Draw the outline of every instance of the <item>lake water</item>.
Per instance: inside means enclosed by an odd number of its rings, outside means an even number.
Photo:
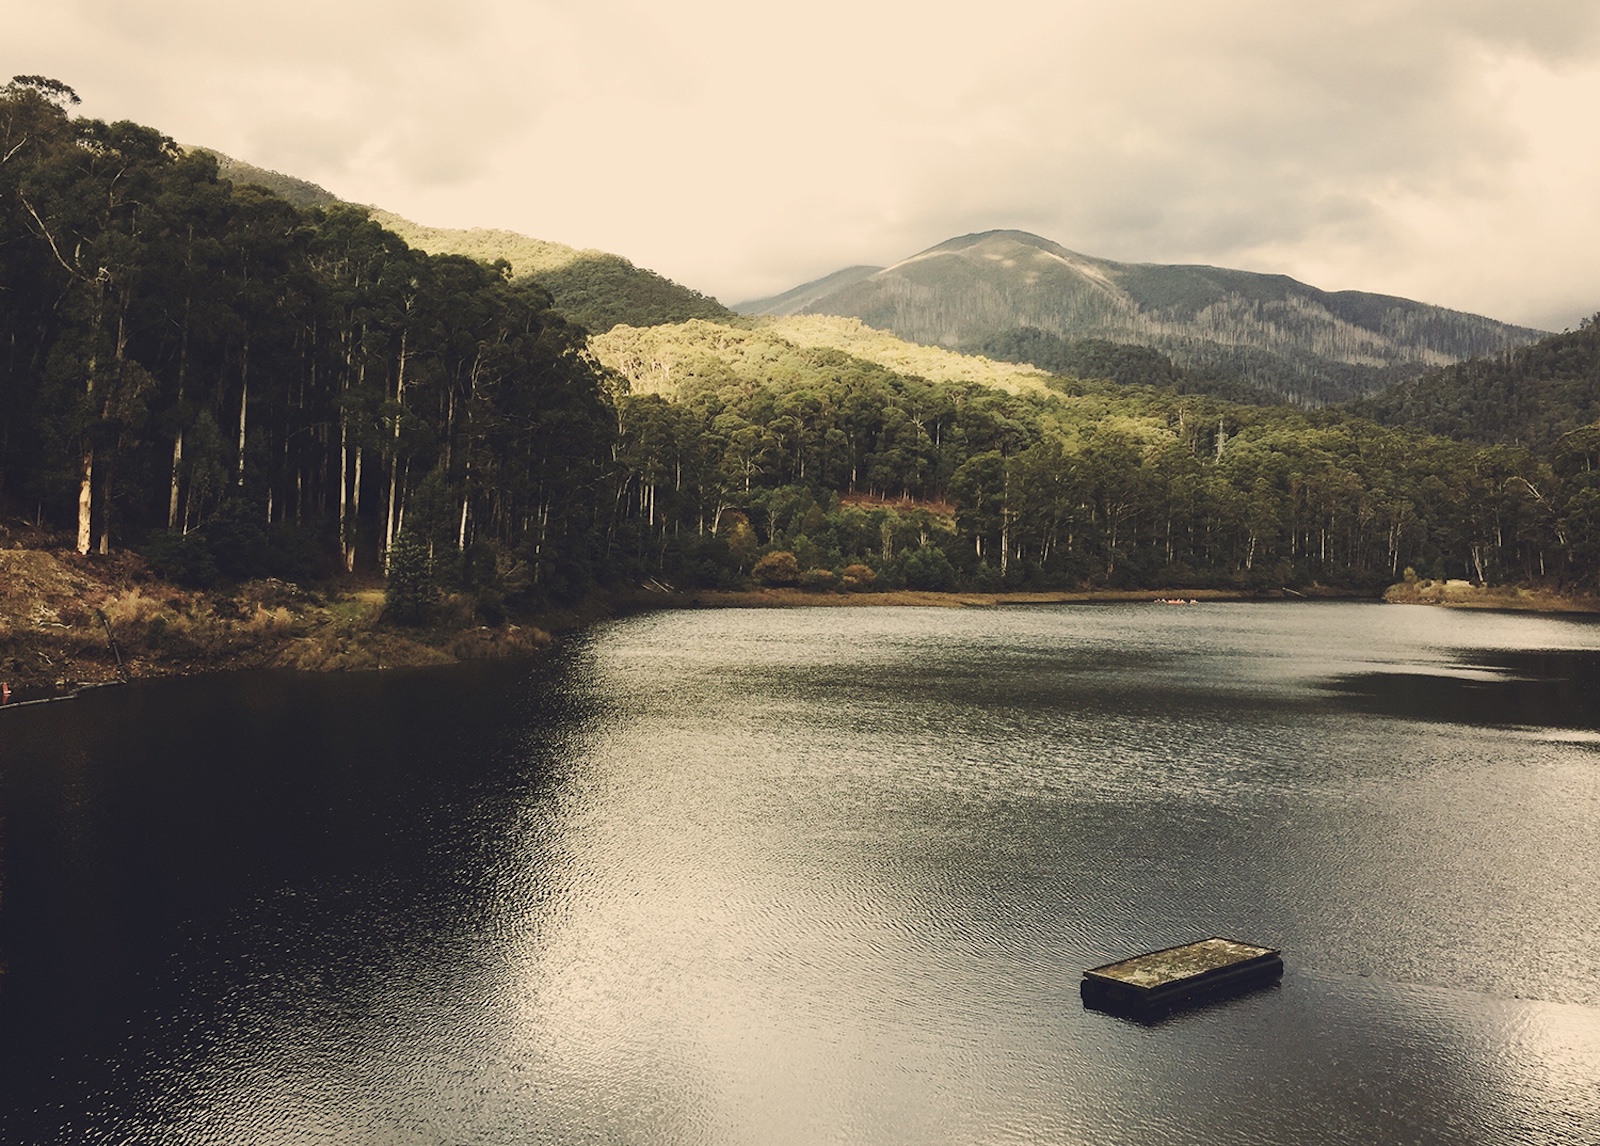
[[[1600,626],[1581,621],[1365,604],[1212,605],[679,612],[600,626],[538,664],[326,678],[262,675],[141,684],[0,714],[0,1141],[174,1143],[1586,1143],[1600,1138]],[[1083,1009],[1076,989],[1084,967],[1214,933],[1284,949],[1281,986],[1146,1026]]]

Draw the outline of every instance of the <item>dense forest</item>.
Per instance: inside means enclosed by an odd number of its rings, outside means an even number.
[[[1589,433],[1600,418],[1600,314],[1583,321],[1578,330],[1551,335],[1531,345],[1437,369],[1353,404],[1352,411],[1389,425],[1406,426],[1465,440],[1525,445],[1540,452],[1567,451],[1573,443],[1562,444],[1568,435]]]
[[[685,543],[732,511],[752,525],[750,558],[762,547],[787,551],[817,584],[853,561],[913,586],[1059,587],[1080,585],[1377,586],[1405,575],[1493,580],[1593,579],[1600,552],[1600,431],[1546,458],[1516,447],[1465,444],[1327,411],[1243,405],[1165,388],[1035,376],[930,348],[893,370],[870,360],[870,344],[850,355],[824,344],[825,320],[796,318],[614,330],[592,342],[596,355],[630,384],[619,401],[619,454],[635,553],[651,538],[668,570]],[[926,382],[911,372],[945,373],[940,358],[983,364],[965,381]]]
[[[1600,430],[1569,432],[1546,450],[1458,442],[1335,412],[1237,404],[1184,389],[1158,358],[1078,345],[1081,374],[1144,372],[1142,385],[1079,379],[917,347],[843,319],[708,319],[646,327],[653,316],[614,302],[631,324],[591,335],[510,264],[416,250],[357,206],[302,205],[220,177],[216,156],[183,150],[152,128],[73,117],[73,91],[44,77],[19,77],[0,92],[0,511],[66,532],[83,554],[133,547],[178,581],[384,573],[425,590],[436,581],[476,594],[483,618],[611,585],[735,586],[751,581],[819,587],[1377,586],[1404,575],[1593,582],[1600,556]]]
[[[69,116],[75,93],[53,80],[15,79],[0,97],[0,500],[9,513],[73,527],[80,553],[133,543],[182,578],[380,568],[402,530],[462,553],[477,543],[517,557],[518,578],[536,592],[560,592],[586,561],[598,485],[607,471],[614,416],[584,351],[584,332],[552,311],[550,295],[473,259],[418,253],[355,207],[303,210],[263,190],[219,180],[214,156],[185,152],[152,128]]]

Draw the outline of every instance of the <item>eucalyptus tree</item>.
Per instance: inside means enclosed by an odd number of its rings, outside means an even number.
[[[77,480],[77,549],[109,551],[116,454],[130,432],[138,430],[153,381],[148,369],[129,354],[133,312],[147,267],[149,234],[162,173],[180,155],[172,139],[133,123],[66,118],[63,104],[72,99],[70,89],[34,78],[13,81],[6,90],[6,102],[23,105],[12,119],[27,118],[41,130],[37,139],[25,131],[8,148],[7,166],[22,159],[11,190],[35,249],[34,284],[55,298],[42,337],[41,401],[54,431],[57,467],[75,469]]]

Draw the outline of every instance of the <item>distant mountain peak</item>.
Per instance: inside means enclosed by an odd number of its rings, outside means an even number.
[[[993,353],[998,341],[1047,349],[1086,340],[1154,349],[1183,367],[1238,380],[1269,395],[1313,405],[1348,399],[1434,366],[1531,342],[1540,332],[1401,298],[1360,292],[1326,292],[1285,276],[1200,265],[1126,264],[1079,253],[1041,236],[1015,229],[997,229],[954,237],[881,269],[856,268],[735,308],[746,314],[829,314],[855,318],[912,342]]]

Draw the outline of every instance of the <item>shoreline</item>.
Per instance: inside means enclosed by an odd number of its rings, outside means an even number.
[[[1197,603],[1306,600],[1379,600],[1377,594],[1321,590],[1304,593],[1280,590],[1261,592],[1226,589],[1047,590],[1005,592],[898,590],[851,592],[817,591],[794,588],[768,588],[740,590],[685,590],[635,596],[644,609],[654,600],[659,608],[899,607],[983,608],[1012,605],[1189,602]]]
[[[1584,592],[1573,592],[1534,586],[1486,586],[1458,580],[1439,581],[1417,580],[1398,583],[1385,590],[1382,598],[1386,603],[1435,606],[1456,609],[1586,615],[1600,614],[1600,595]]]
[[[1600,615],[1600,596],[1526,587],[1485,588],[1462,582],[1405,581],[1379,593],[1332,589],[1093,589],[989,592],[900,590],[847,592],[783,588],[728,590],[674,590],[656,586],[596,593],[575,606],[515,617],[496,627],[477,624],[468,598],[445,597],[432,624],[406,628],[382,621],[383,588],[372,581],[348,581],[310,588],[266,578],[216,593],[185,589],[160,580],[132,554],[86,558],[68,549],[0,548],[0,681],[10,688],[8,707],[71,696],[82,690],[135,680],[268,668],[313,672],[361,671],[449,665],[474,660],[531,656],[552,646],[556,637],[610,619],[659,610],[739,608],[989,608],[1032,605],[1080,604],[1268,602],[1296,600],[1362,600],[1474,609]]]

